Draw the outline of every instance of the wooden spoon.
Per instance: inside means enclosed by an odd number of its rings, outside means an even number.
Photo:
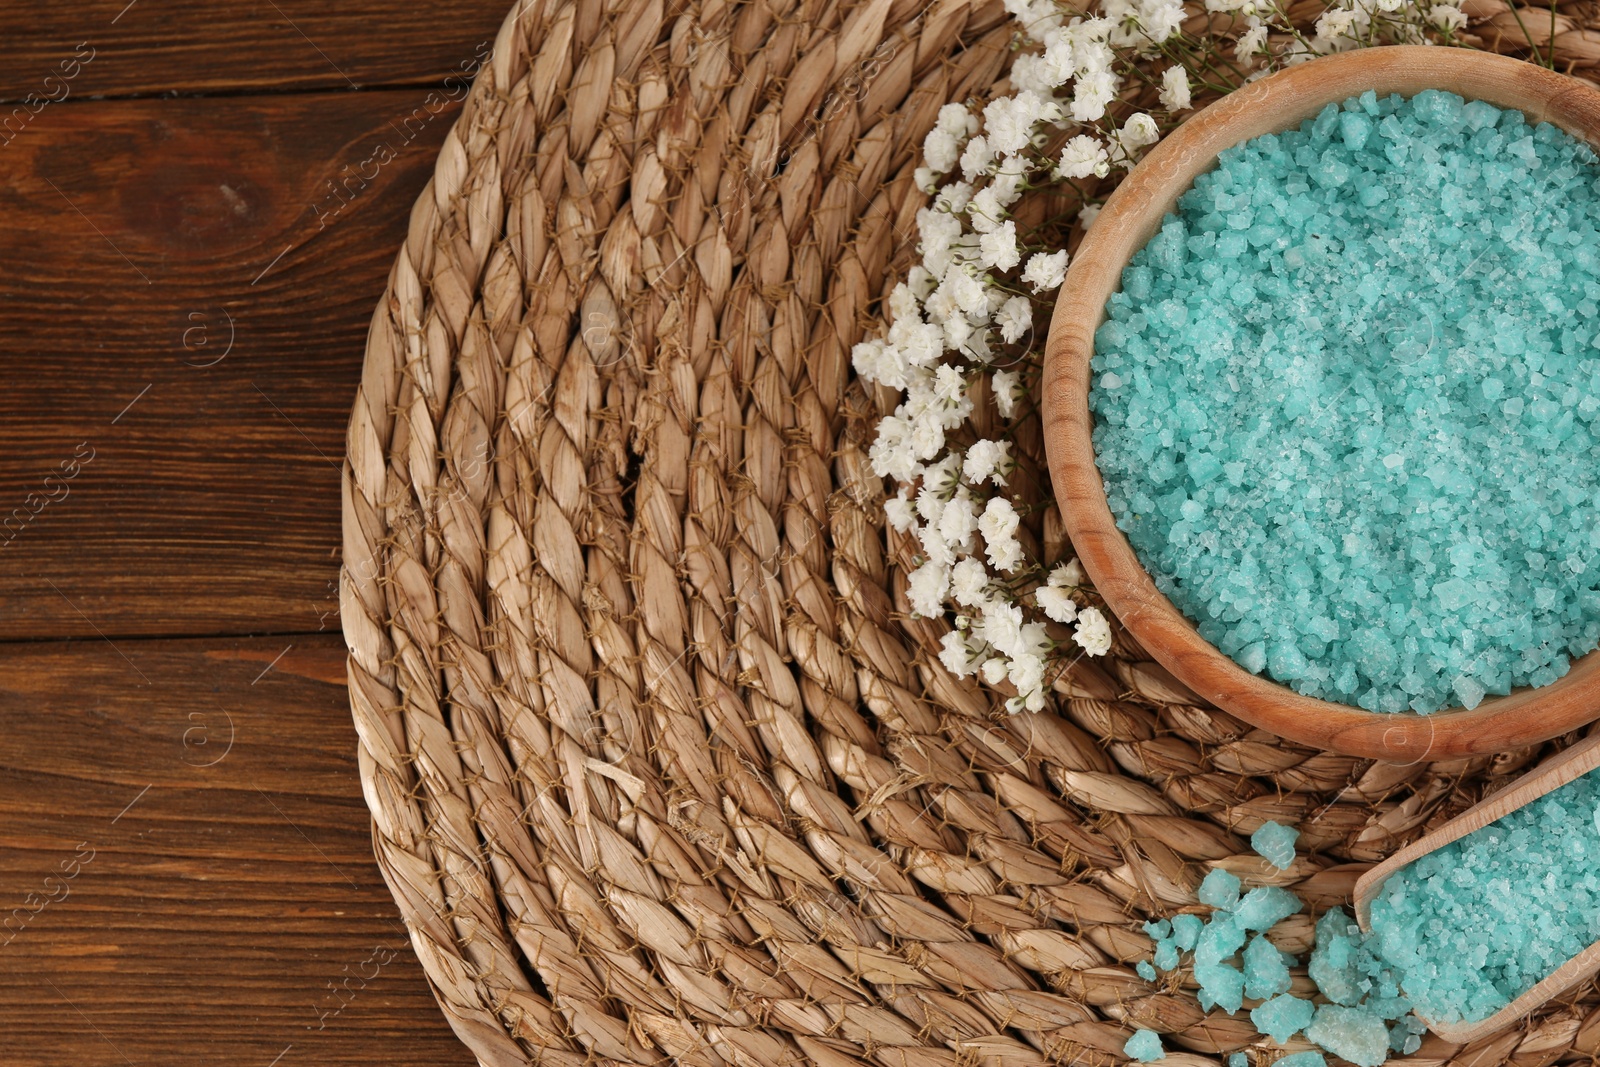
[[[1509,786],[1401,850],[1363,875],[1355,884],[1354,903],[1357,921],[1364,932],[1370,932],[1371,904],[1388,878],[1401,868],[1439,848],[1481,828],[1600,767],[1600,731],[1547,760]],[[1578,953],[1501,1010],[1480,1021],[1448,1023],[1422,1019],[1429,1029],[1446,1040],[1463,1044],[1503,1029],[1549,1000],[1569,990],[1600,972],[1600,941]]]

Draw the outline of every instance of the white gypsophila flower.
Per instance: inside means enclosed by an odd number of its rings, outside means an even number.
[[[945,496],[952,495],[959,486],[962,461],[961,455],[952,453],[927,466],[923,472],[924,485]]]
[[[937,277],[933,275],[921,264],[912,266],[908,272],[906,283],[916,298],[920,301],[925,300],[937,283]]]
[[[1079,561],[1075,558],[1056,566],[1049,574],[1047,581],[1050,586],[1062,588],[1074,588],[1082,586],[1085,582],[1086,576]]]
[[[1160,137],[1159,129],[1154,119],[1146,113],[1140,112],[1132,115],[1126,120],[1120,132],[1120,140],[1123,145],[1132,148],[1144,147],[1155,143]]]
[[[1019,378],[1016,372],[1004,370],[994,372],[992,383],[992,390],[998,412],[1002,418],[1009,419],[1014,416],[1020,392]]]
[[[951,245],[961,234],[961,221],[955,216],[946,212],[923,208],[918,211],[917,218],[920,241],[919,248],[925,261],[947,256]]]
[[[1043,683],[1046,667],[1044,657],[1034,653],[1026,653],[1012,659],[1008,665],[1007,679],[1017,690],[1016,707],[1010,708],[1013,712],[1024,709],[1035,712],[1042,710],[1045,702]]]
[[[945,498],[941,493],[925,483],[916,496],[914,502],[917,515],[926,523],[930,525],[936,525],[942,512],[945,502]]]
[[[952,569],[951,578],[951,597],[957,604],[968,607],[976,607],[983,604],[991,577],[980,559],[969,555],[956,563]]]
[[[1236,58],[1243,61],[1263,51],[1266,47],[1268,28],[1264,23],[1257,21],[1239,38],[1235,51]]]
[[[909,367],[927,367],[942,354],[944,338],[942,329],[935,323],[910,323],[901,331],[902,337],[892,338],[905,362]]]
[[[968,315],[976,315],[987,310],[987,292],[983,283],[977,276],[958,266],[952,266],[946,273],[941,283],[941,288],[948,287],[951,298],[962,313]]]
[[[936,117],[936,126],[958,138],[964,139],[976,133],[980,127],[978,118],[964,105],[952,102],[942,105]]]
[[[881,477],[892,477],[901,482],[910,482],[920,475],[922,467],[912,449],[910,438],[910,423],[896,415],[889,415],[880,421],[877,436],[869,449],[869,461],[875,474]]]
[[[894,286],[887,301],[887,305],[893,320],[896,325],[909,321],[921,322],[920,305],[907,283],[901,282]]]
[[[1081,123],[1096,122],[1104,116],[1107,107],[1114,98],[1117,90],[1117,79],[1110,70],[1080,73],[1075,83],[1074,94],[1071,104],[1071,115],[1074,120]]]
[[[911,573],[909,577],[907,595],[913,609],[919,615],[930,617],[942,614],[949,589],[950,569],[947,565],[930,560]]]
[[[939,173],[947,172],[955,166],[960,154],[960,143],[955,136],[943,129],[936,127],[926,135],[923,145],[923,157],[928,167],[933,171]]]
[[[1356,38],[1363,22],[1362,13],[1356,10],[1329,9],[1320,16],[1315,25],[1316,35],[1312,43],[1317,50],[1324,52],[1345,50],[1357,43]]]
[[[908,438],[914,458],[919,462],[933,459],[943,450],[946,438],[946,430],[942,420],[934,412],[923,412],[910,423]]]
[[[1015,224],[1011,221],[1007,221],[994,230],[980,238],[980,262],[984,267],[1004,271],[1008,271],[1015,267],[1021,259],[1017,243]]]
[[[938,173],[926,166],[917,166],[913,172],[913,181],[918,190],[928,195],[933,195],[938,189]]]
[[[1079,211],[1079,222],[1086,233],[1101,212],[1101,204],[1086,204]]]
[[[1024,651],[1022,640],[1024,618],[1018,604],[996,601],[986,603],[982,614],[973,627],[973,638],[983,641],[1002,654],[1009,655]]]
[[[935,195],[934,206],[936,210],[943,210],[955,218],[965,211],[973,193],[973,187],[971,183],[963,181],[957,181],[946,185]]]
[[[939,520],[939,533],[949,545],[960,551],[969,553],[975,549],[974,535],[978,529],[979,511],[977,502],[964,486],[945,506]]]
[[[1081,609],[1077,614],[1074,640],[1090,656],[1100,656],[1105,654],[1111,649],[1112,637],[1109,623],[1098,609],[1092,606]]]
[[[1054,87],[1049,80],[1049,73],[1040,55],[1030,54],[1021,54],[1014,58],[1010,74],[1012,85],[1017,88],[1042,93],[1050,92]]]
[[[1106,147],[1092,135],[1080,134],[1068,140],[1064,146],[1055,173],[1060,177],[1070,179],[1082,179],[1090,176],[1105,177],[1110,168]]]
[[[979,671],[982,678],[990,685],[998,685],[1005,681],[1007,673],[1007,661],[1001,657],[993,657],[983,661]]]
[[[887,521],[892,528],[903,533],[909,531],[916,521],[916,512],[910,498],[908,485],[902,485],[895,496],[887,499],[885,503],[885,513]]]
[[[1003,7],[1014,17],[1025,36],[1040,42],[1046,41],[1052,32],[1059,30],[1063,21],[1059,10],[1053,0],[1003,0]]]
[[[1015,155],[1003,158],[990,182],[988,188],[994,195],[996,202],[1002,207],[1008,207],[1020,198],[1028,178],[1034,169],[1027,157]]]
[[[1449,4],[1439,4],[1430,8],[1428,14],[1428,21],[1442,32],[1449,34],[1464,28],[1468,20],[1464,12],[1457,6]]]
[[[959,161],[963,178],[971,182],[984,173],[993,159],[995,154],[986,137],[982,134],[971,137],[962,153]]]
[[[1034,595],[1036,602],[1045,615],[1056,622],[1069,623],[1077,617],[1077,607],[1068,590],[1052,585],[1046,585],[1036,590]]]
[[[973,229],[980,234],[991,232],[1001,225],[1005,212],[993,187],[987,187],[973,196],[968,206],[967,213]]]
[[[966,450],[962,470],[963,478],[976,486],[988,479],[998,486],[1006,483],[1006,473],[1010,463],[1010,443],[985,439],[976,441]]]
[[[940,661],[951,674],[958,678],[964,678],[970,676],[975,672],[972,651],[959,631],[951,630],[944,635],[941,642],[942,647],[939,656]]]
[[[1067,251],[1061,250],[1054,253],[1035,253],[1030,257],[1021,277],[1022,281],[1029,284],[1035,293],[1051,290],[1059,287],[1064,279],[1069,259]]]
[[[956,556],[954,549],[942,537],[934,524],[930,523],[916,527],[915,532],[925,561],[943,566],[947,569],[953,566]],[[948,594],[948,588],[944,595]]]
[[[1021,295],[1009,297],[1001,306],[995,317],[995,322],[1000,330],[1002,340],[1006,343],[1014,343],[1023,337],[1032,326],[1032,302]]]
[[[961,370],[954,365],[945,363],[935,369],[935,378],[934,395],[937,400],[950,406],[959,405],[965,397],[965,381]]]
[[[989,499],[979,520],[979,531],[984,537],[991,565],[1004,572],[1013,572],[1022,562],[1022,549],[1015,536],[1021,520],[1010,500],[997,496]]]
[[[1182,66],[1174,65],[1163,72],[1160,99],[1163,106],[1169,111],[1179,111],[1189,109],[1192,105],[1191,90],[1187,72]]]
[[[1044,113],[1045,100],[1033,91],[1024,89],[1011,96],[997,98],[986,106],[983,113],[985,134],[989,150],[996,156],[1014,155],[1028,145],[1034,125],[1041,120]]]

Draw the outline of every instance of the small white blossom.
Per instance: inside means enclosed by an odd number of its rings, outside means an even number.
[[[1188,109],[1192,106],[1190,85],[1187,72],[1181,65],[1170,66],[1163,74],[1160,101],[1168,111],[1179,111]]]
[[[1107,106],[1115,97],[1118,87],[1118,80],[1110,70],[1098,70],[1080,73],[1075,83],[1075,89],[1071,107],[1072,119],[1084,123],[1099,121],[1105,114]]]
[[[1031,285],[1033,292],[1037,293],[1058,288],[1064,279],[1069,257],[1066,249],[1053,253],[1036,253],[1030,257],[1020,280]]]
[[[1002,418],[1009,419],[1014,416],[1020,389],[1018,373],[1007,370],[995,371],[992,380],[992,391],[998,412]]]
[[[987,188],[993,195],[997,204],[1002,208],[1011,206],[1022,194],[1023,186],[1034,168],[1028,159],[1022,156],[1015,155],[1002,158]]]
[[[1069,588],[1080,587],[1085,584],[1086,577],[1080,562],[1075,558],[1053,568],[1047,579],[1049,585],[1054,587]]]
[[[909,486],[902,485],[895,496],[885,501],[885,512],[887,521],[892,528],[903,533],[908,531],[916,521],[916,512],[909,495]]]
[[[1007,679],[1018,691],[1017,701],[1023,709],[1036,712],[1042,710],[1044,703],[1043,681],[1046,667],[1045,659],[1037,653],[1025,653],[1012,659],[1007,668]]]
[[[987,604],[984,611],[973,627],[973,637],[990,645],[1003,654],[1011,654],[1023,650],[1021,640],[1024,622],[1020,607],[1013,603],[993,602]]]
[[[890,313],[896,324],[908,321],[921,322],[919,302],[907,284],[903,282],[895,285],[887,302]]]
[[[1235,51],[1236,59],[1245,60],[1263,51],[1266,46],[1268,30],[1266,25],[1257,21],[1239,38]]]
[[[1015,343],[1032,327],[1032,302],[1025,297],[1018,295],[1009,298],[1002,304],[995,316],[995,322],[1000,330],[1002,339],[1006,343]]]
[[[961,633],[952,629],[943,636],[941,643],[942,647],[939,657],[942,664],[957,678],[968,677],[975,672],[972,651]]]
[[[1093,136],[1081,134],[1072,138],[1065,144],[1056,168],[1056,174],[1060,177],[1070,179],[1082,179],[1090,176],[1105,177],[1110,168],[1106,147]]]
[[[1004,217],[1005,211],[992,187],[987,187],[974,195],[968,206],[968,213],[973,229],[981,234],[988,233],[999,227]]]
[[[948,172],[955,164],[960,154],[960,147],[958,139],[946,130],[936,127],[926,135],[923,145],[923,155],[928,167],[934,172],[941,173]]]
[[[968,607],[977,607],[982,604],[991,578],[981,560],[971,555],[957,562],[952,569],[951,580],[951,595],[957,604]]]
[[[931,560],[910,573],[908,584],[908,598],[914,611],[919,615],[931,617],[942,614],[950,583],[950,567]]]
[[[998,685],[1005,681],[1007,674],[1007,664],[1004,658],[994,657],[984,661],[980,668],[980,673],[985,682],[991,685]]]
[[[974,442],[966,452],[962,472],[965,479],[975,485],[991,480],[997,485],[1005,485],[1006,472],[1010,462],[1010,443],[985,439]]]
[[[1014,222],[1006,221],[1001,226],[980,238],[981,263],[987,268],[1003,271],[1009,271],[1017,265],[1020,259],[1020,253],[1018,249]]]
[[[981,134],[970,139],[960,157],[960,164],[963,178],[970,182],[985,172],[995,155],[986,137]]]
[[[1086,653],[1092,656],[1100,656],[1105,654],[1111,649],[1112,637],[1109,623],[1098,609],[1091,606],[1081,609],[1077,614],[1077,626],[1074,636],[1075,642],[1083,648]]]
[[[985,540],[990,563],[1001,571],[1010,572],[1015,571],[1022,561],[1022,549],[1015,536],[1020,520],[1011,502],[1003,497],[998,496],[990,498],[979,521],[979,530]]]
[[[1120,140],[1125,146],[1137,148],[1147,146],[1156,142],[1160,136],[1159,129],[1154,119],[1148,114],[1142,112],[1131,115],[1124,124],[1120,133]]]
[[[1062,623],[1071,623],[1077,617],[1077,607],[1068,590],[1048,584],[1036,590],[1035,599],[1041,610],[1052,620]]]
[[[1429,9],[1428,20],[1433,26],[1446,33],[1453,33],[1465,27],[1467,21],[1467,17],[1460,7],[1449,4],[1439,4]]]
[[[1079,216],[1079,222],[1086,233],[1101,212],[1101,205],[1095,204],[1086,204],[1080,209]]]

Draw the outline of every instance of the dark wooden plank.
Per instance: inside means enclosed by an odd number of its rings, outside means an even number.
[[[8,445],[0,455],[0,638],[335,631],[339,461],[369,320],[455,108],[421,90],[244,98],[144,100],[74,105],[2,153],[7,176],[0,194],[0,416]],[[378,166],[386,145],[396,158]]]
[[[0,101],[21,102],[31,97],[30,123],[17,118],[5,133],[13,137],[22,126],[54,122],[59,102],[90,97],[439,84],[468,70],[487,51],[512,4],[511,0],[453,0],[432,4],[405,3],[401,0],[368,0],[331,4],[310,0],[254,0],[250,3],[219,4],[202,0],[96,0],[88,4],[11,5],[0,42]],[[0,116],[14,116],[9,107]]]
[[[346,706],[341,643],[329,636],[288,639],[80,642],[9,646],[0,666],[0,873],[0,1044],[7,1067],[212,1063],[288,1067],[354,1064],[471,1065],[437,1009],[374,862],[354,758],[356,739]]]

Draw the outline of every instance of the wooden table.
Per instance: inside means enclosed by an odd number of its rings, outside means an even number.
[[[0,427],[0,780],[0,1062],[8,1066],[224,1064],[257,1067],[327,1064],[472,1064],[440,1016],[373,859],[345,693],[335,584],[339,558],[339,464],[368,321],[465,84],[457,77],[488,53],[508,0],[323,2],[319,0],[96,0],[84,5],[12,5],[0,41]]]

